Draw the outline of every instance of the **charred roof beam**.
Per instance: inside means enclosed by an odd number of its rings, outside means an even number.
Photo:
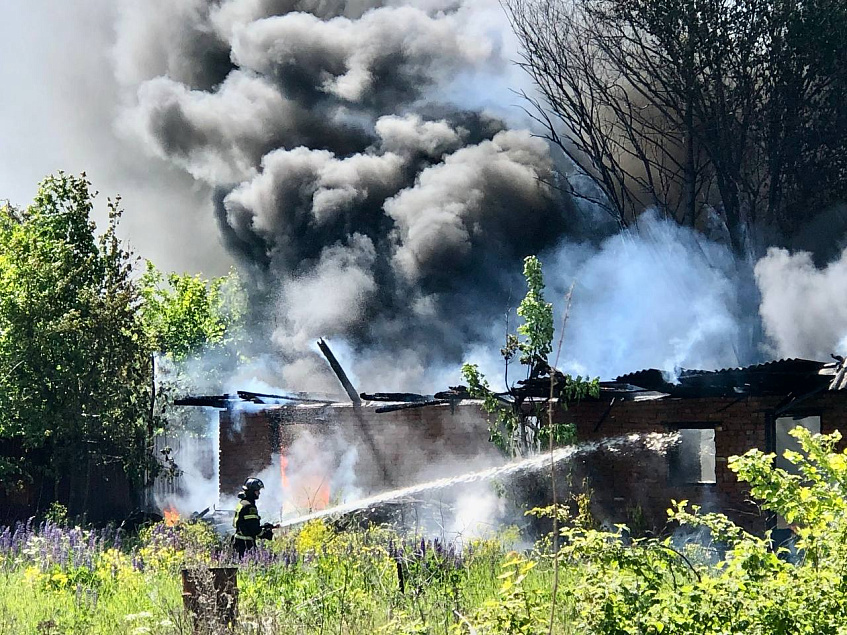
[[[338,361],[325,341],[322,338],[318,340],[317,345],[327,360],[330,366],[353,404],[357,407],[361,406],[361,399],[346,374],[343,368]]]

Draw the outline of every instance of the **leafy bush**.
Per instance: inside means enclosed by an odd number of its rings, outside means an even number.
[[[545,600],[542,591],[527,584],[527,578],[539,562],[512,551],[502,565],[502,572],[497,578],[502,582],[497,597],[485,601],[473,618],[473,626],[469,620],[464,620],[455,630],[462,633],[469,632],[481,635],[542,635],[548,632],[547,621],[550,609]]]

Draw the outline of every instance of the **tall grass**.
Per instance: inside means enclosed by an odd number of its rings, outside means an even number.
[[[238,566],[239,619],[230,632],[255,634],[276,633],[427,633],[447,635],[465,630],[464,621],[500,601],[504,585],[511,584],[504,563],[519,556],[508,553],[515,534],[457,544],[402,535],[384,526],[338,532],[318,521],[268,542],[237,563],[229,549],[203,523],[183,523],[171,528],[159,523],[132,540],[111,530],[86,530],[49,523],[27,524],[0,530],[0,635],[87,633],[97,634],[192,633],[192,623],[182,608],[180,570],[185,567]],[[518,582],[527,615],[549,595],[551,569],[543,560]],[[200,625],[216,631],[213,615]]]

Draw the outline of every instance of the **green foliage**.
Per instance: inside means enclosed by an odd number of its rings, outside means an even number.
[[[117,463],[138,483],[147,465],[144,438],[149,367],[144,334],[136,315],[141,299],[131,278],[132,258],[122,247],[115,233],[121,213],[118,200],[109,203],[108,224],[99,238],[90,215],[93,197],[86,176],[74,177],[60,173],[43,181],[33,204],[23,211],[7,206],[0,210],[0,438],[20,451],[0,461],[4,487],[43,474],[54,475],[75,473],[93,460],[102,464]]]
[[[461,620],[460,615],[476,616],[479,611],[501,621],[525,622],[528,634],[531,621],[524,618],[528,598],[532,616],[543,605],[549,572],[546,563],[507,553],[503,543],[494,539],[466,541],[464,553],[458,553],[453,545],[404,537],[385,527],[339,532],[324,523],[311,523],[304,528],[278,537],[271,545],[272,552],[239,564],[239,622],[232,631],[210,631],[210,635],[292,633],[394,633],[448,635]],[[92,540],[90,534],[79,535],[64,546],[69,557],[56,558],[58,529],[49,526],[43,535],[34,534],[20,551],[0,553],[0,633],[43,635],[43,624],[51,621],[61,633],[160,633],[171,635],[191,633],[190,622],[182,612],[179,569],[215,563],[227,564],[227,547],[201,522],[181,522],[172,528],[160,523],[143,531],[137,541],[117,546]],[[509,604],[498,607],[501,598]]]
[[[243,345],[244,292],[235,273],[209,281],[193,275],[163,275],[150,264],[139,280],[134,275],[135,260],[116,237],[121,212],[119,200],[109,201],[107,224],[99,234],[91,217],[94,195],[84,174],[76,177],[60,173],[44,180],[32,205],[23,211],[7,205],[0,209],[0,439],[4,451],[0,459],[0,482],[7,491],[20,491],[28,482],[40,485],[45,481],[73,483],[71,498],[59,502],[70,507],[73,514],[85,513],[89,500],[88,490],[93,466],[110,474],[122,469],[135,486],[161,468],[153,456],[151,435],[177,423],[206,427],[202,414],[168,411],[168,403],[177,395],[194,389],[186,364],[206,381],[201,390],[217,388],[223,371],[238,361]],[[156,403],[151,405],[151,375],[156,371]],[[215,352],[212,362],[197,361],[207,352]]]
[[[68,510],[66,506],[56,501],[53,501],[48,508],[44,516],[46,520],[57,525],[65,525],[68,520]]]
[[[837,626],[845,617],[843,600],[827,601],[834,614],[820,615],[818,604],[826,578],[813,574],[813,567],[788,563],[771,549],[769,541],[746,534],[719,515],[688,513],[684,503],[671,512],[671,517],[682,525],[709,529],[715,542],[690,546],[679,552],[670,539],[640,539],[627,544],[622,533],[566,531],[568,541],[562,555],[579,560],[583,583],[574,590],[579,608],[574,625],[585,633],[758,633],[837,633]],[[724,550],[725,556],[713,565],[709,561]],[[837,588],[829,587],[829,593],[840,593]]]
[[[514,456],[520,452],[516,446],[520,420],[518,412],[500,399],[491,389],[488,382],[480,372],[477,364],[465,363],[462,367],[462,376],[467,383],[470,395],[482,400],[482,408],[493,418],[489,422],[489,439],[500,451],[509,456]]]
[[[695,542],[679,544],[671,538],[631,539],[627,527],[620,526],[614,531],[600,531],[576,522],[561,529],[561,551],[551,555],[575,572],[577,580],[566,593],[573,600],[572,627],[574,632],[607,635],[672,633],[686,635],[706,633],[737,634],[843,634],[847,616],[846,584],[844,574],[846,525],[844,487],[847,482],[847,462],[845,452],[833,452],[840,435],[813,435],[800,427],[791,433],[799,439],[804,453],[787,452],[787,458],[798,467],[799,477],[773,467],[773,457],[756,450],[730,460],[730,467],[751,485],[751,493],[761,500],[763,508],[778,512],[795,521],[799,537],[794,561],[785,549],[774,550],[769,537],[754,537],[720,514],[706,514],[682,501],[669,510],[669,518],[685,530],[702,532]]]
[[[156,401],[154,409],[154,433],[163,435],[167,430],[203,436],[208,430],[208,414],[197,408],[171,408],[174,399],[192,393],[222,393],[222,382],[243,358],[243,351],[248,343],[244,326],[247,298],[237,272],[232,271],[226,276],[207,280],[198,275],[176,274],[164,275],[149,261],[139,283],[143,303],[140,308],[139,316],[149,342],[150,350],[156,353]],[[168,474],[177,475],[180,470],[168,453],[158,458]]]
[[[479,635],[544,635],[548,632],[546,619],[549,615],[549,606],[545,605],[543,594],[539,589],[529,586],[527,578],[539,563],[516,552],[510,552],[501,567],[502,573],[497,577],[501,584],[497,597],[487,600],[471,619],[463,622],[455,630],[460,633],[475,633]]]
[[[148,260],[146,271],[140,280],[141,294],[144,300],[140,312],[142,323],[155,351],[169,355],[175,360],[180,361],[204,351],[232,344],[242,334],[246,300],[237,272],[233,271],[224,277],[205,280],[198,275],[172,274],[166,277]]]
[[[742,479],[750,483],[752,495],[761,500],[763,508],[778,513],[794,527],[799,537],[797,547],[803,550],[810,561],[817,563],[847,555],[847,451],[835,452],[835,446],[842,439],[838,430],[828,435],[815,435],[800,426],[790,432],[799,442],[804,454],[786,450],[785,456],[797,469],[796,475],[774,466],[774,456],[754,449],[739,457],[731,457],[729,466]]]
[[[553,308],[551,303],[545,301],[543,294],[544,284],[541,263],[534,255],[525,259],[523,272],[528,289],[526,295],[517,309],[517,314],[525,321],[516,328],[519,335],[524,336],[522,340],[515,338],[518,349],[521,353],[520,364],[533,365],[539,363],[546,363],[547,357],[552,351],[554,329],[553,322]]]
[[[563,374],[549,366],[548,357],[552,351],[554,333],[552,304],[546,301],[543,294],[544,286],[541,263],[534,255],[524,260],[524,275],[528,291],[516,311],[523,321],[517,328],[517,334],[507,334],[505,345],[501,350],[507,368],[515,356],[519,355],[519,363],[526,367],[526,377],[531,380],[549,379],[550,385],[543,398],[527,399],[513,387],[507,387],[506,394],[496,394],[476,364],[465,362],[462,367],[462,375],[472,396],[482,400],[482,407],[490,415],[489,434],[490,441],[507,456],[521,456],[554,445],[559,446],[574,442],[576,435],[575,425],[554,421],[553,409],[566,410],[569,403],[577,402],[587,397],[599,395],[599,379],[590,380]]]

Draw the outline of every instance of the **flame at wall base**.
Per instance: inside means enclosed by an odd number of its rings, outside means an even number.
[[[172,504],[169,504],[163,511],[164,521],[165,525],[170,527],[175,526],[179,522],[180,518],[180,514]]]

